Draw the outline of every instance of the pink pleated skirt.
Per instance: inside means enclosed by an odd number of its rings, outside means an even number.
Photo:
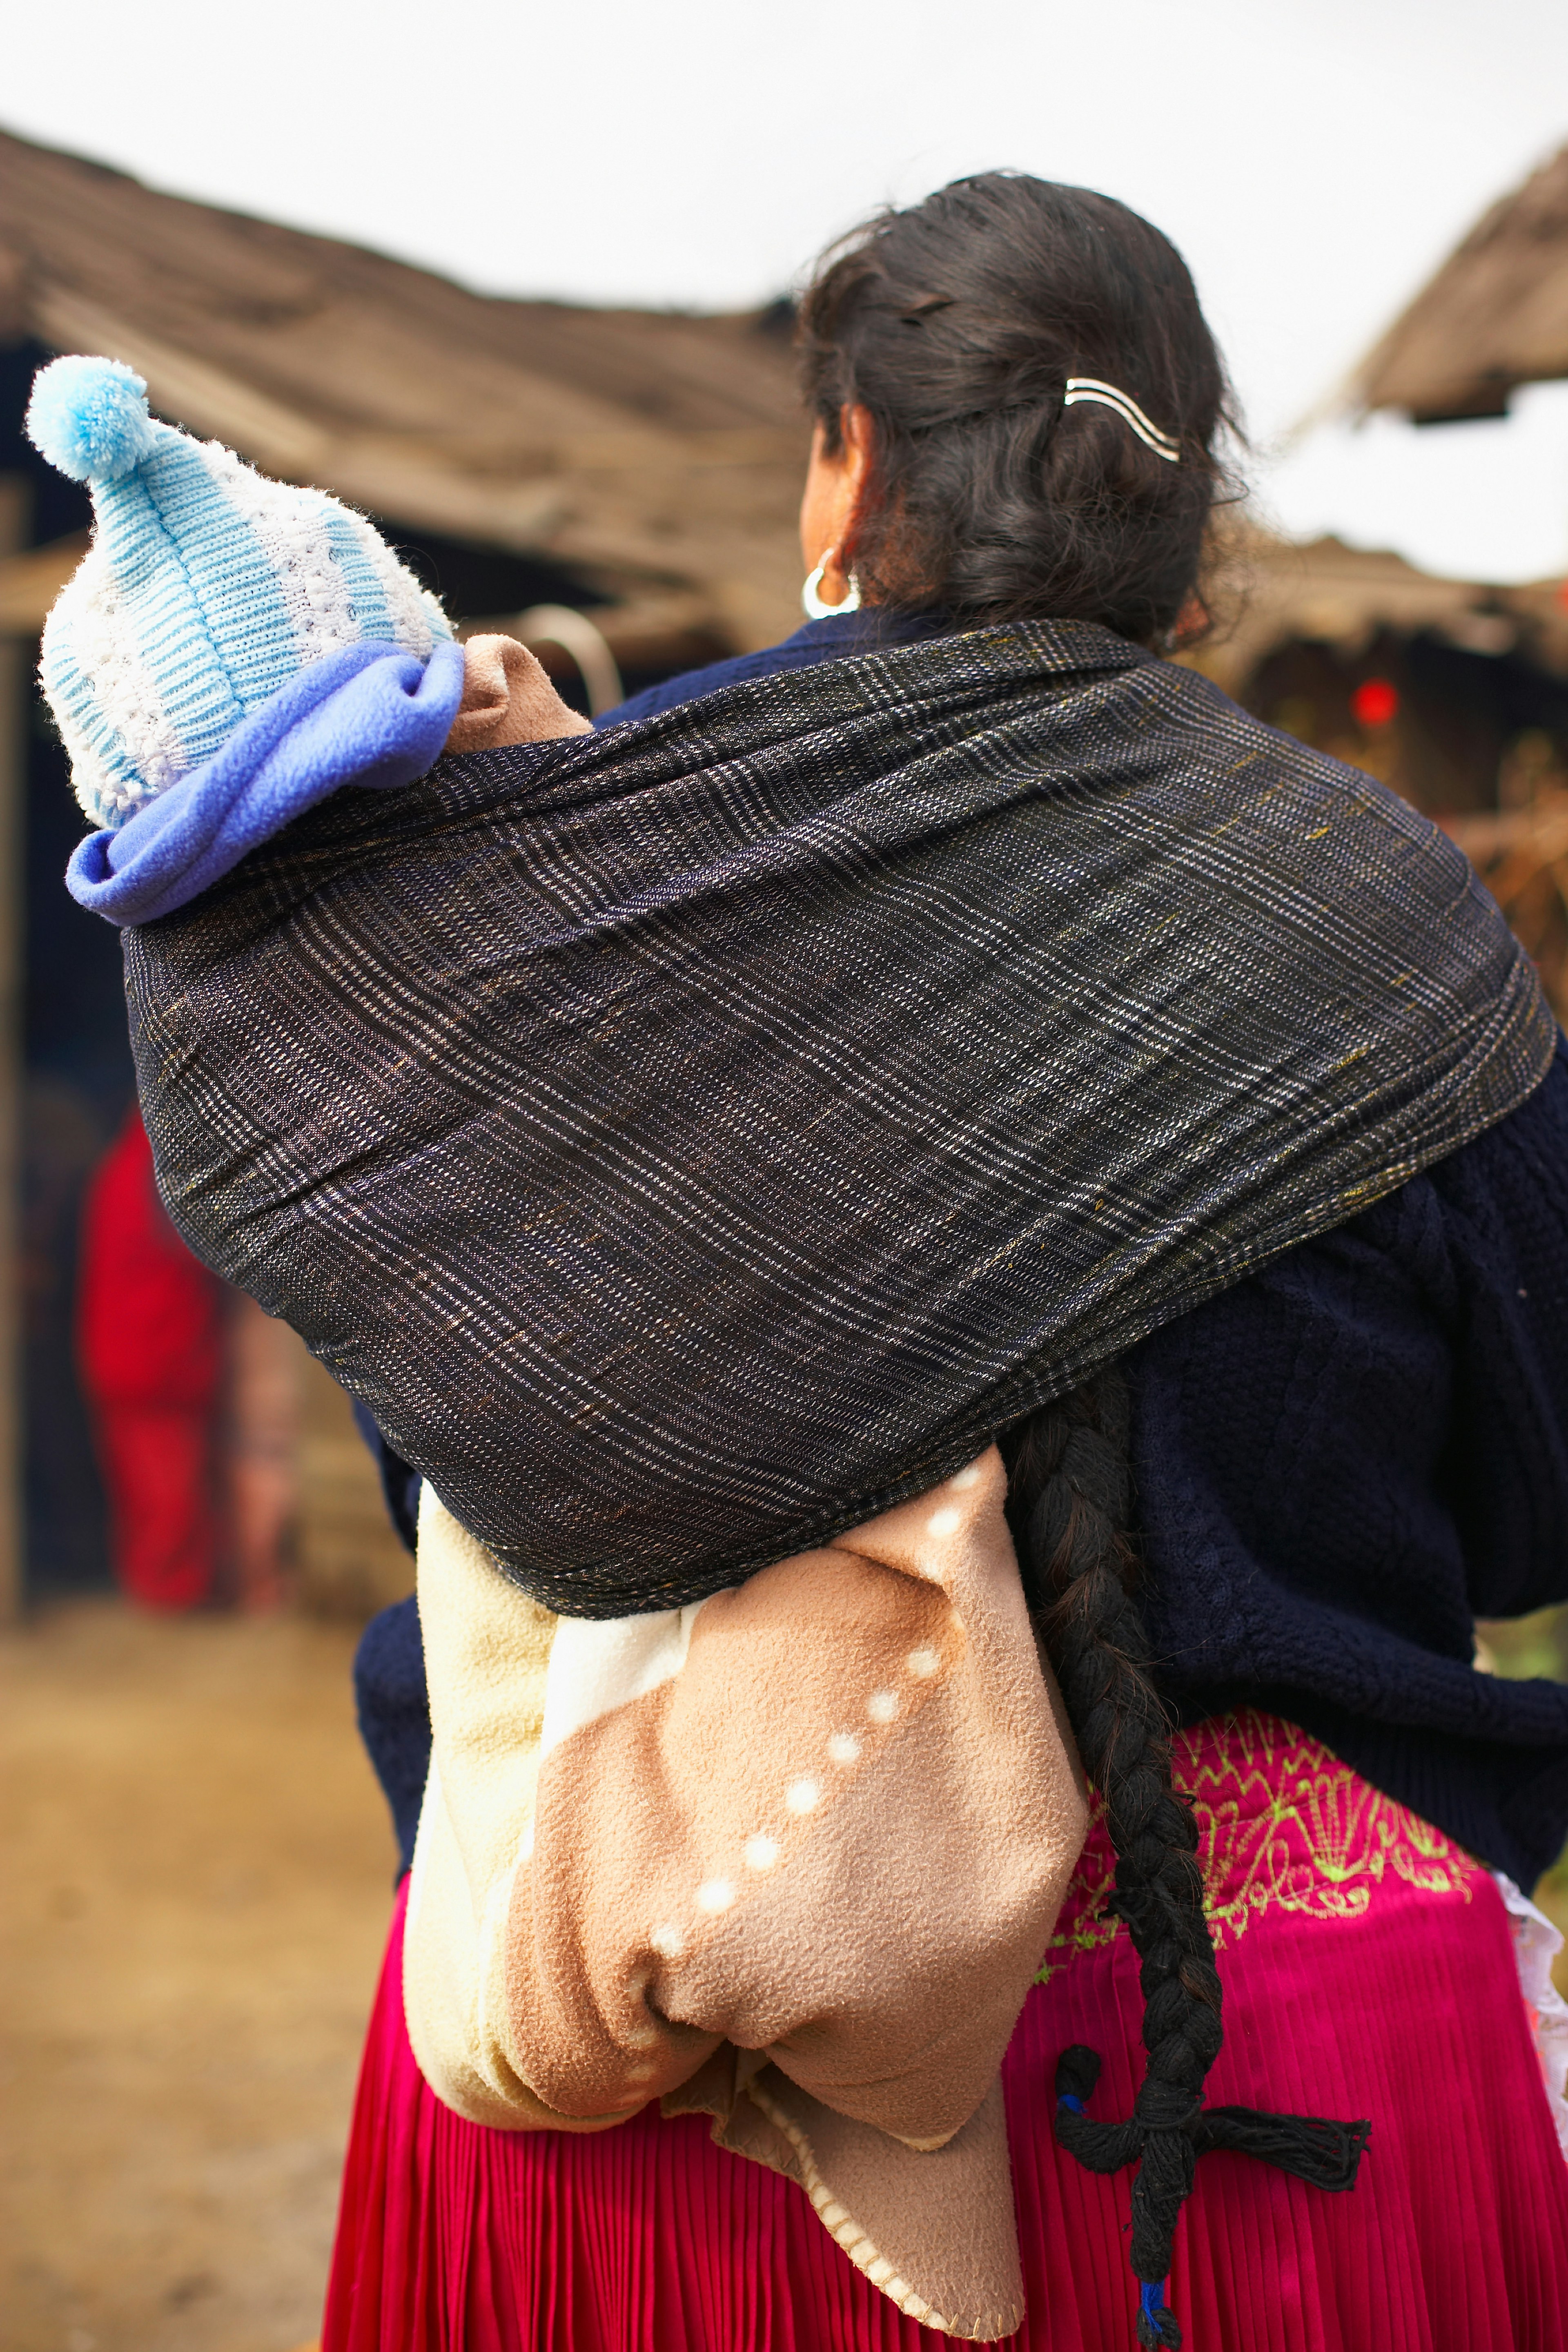
[[[1224,1990],[1226,2045],[1207,2084],[1209,2098],[1373,2122],[1355,2189],[1329,2195],[1229,2153],[1205,2156],[1177,2231],[1169,2293],[1189,2352],[1554,2352],[1568,2343],[1568,2175],[1517,1973],[1508,1914],[1490,1876],[1429,1825],[1376,1792],[1293,1727],[1247,1711],[1182,1735],[1176,1780],[1195,1800]],[[323,2352],[936,2352],[950,2341],[905,2319],[840,2252],[797,2187],[713,2146],[703,2118],[661,2119],[656,2107],[601,2136],[502,2133],[467,2124],[442,2106],[419,2076],[402,2016],[400,1901],[365,2053],[348,2155]],[[1096,1827],[1003,2070],[1028,2305],[1016,2352],[1133,2352],[1135,2287],[1126,2262],[1129,2176],[1092,2177],[1058,2149],[1052,2133],[1054,2064],[1067,2043],[1086,2042],[1106,2061],[1092,2112],[1124,2116],[1141,2075],[1140,1998],[1129,1939],[1105,1910],[1113,1858]]]

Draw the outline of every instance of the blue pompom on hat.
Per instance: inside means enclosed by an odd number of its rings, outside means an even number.
[[[157,435],[146,404],[146,383],[123,362],[69,355],[52,363],[36,376],[27,418],[28,436],[49,463],[74,480],[109,482],[119,478],[150,453]]]
[[[211,758],[244,721],[308,665],[346,646],[374,641],[424,658],[453,635],[447,618],[366,520],[323,492],[270,481],[218,443],[203,443],[149,415],[144,381],[121,362],[70,355],[53,362],[36,377],[27,420],[28,435],[49,463],[91,488],[96,526],[89,551],[52,610],[44,632],[39,679],[68,751],[77,797],[97,824],[112,829]]]

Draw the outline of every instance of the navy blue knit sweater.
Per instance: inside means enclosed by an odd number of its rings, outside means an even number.
[[[1505,1121],[1340,1230],[1308,1243],[1158,1332],[1127,1358],[1147,1616],[1161,1685],[1187,1722],[1244,1699],[1271,1708],[1307,1727],[1366,1778],[1529,1886],[1568,1836],[1568,1686],[1478,1675],[1471,1667],[1474,1618],[1514,1616],[1568,1598],[1568,1048],[1562,1048],[1544,1084]],[[393,1811],[406,1865],[428,1763],[430,1738],[417,1615],[412,1600],[371,1622],[355,1667],[361,1726]],[[599,721],[645,716],[738,678],[826,658],[877,637],[928,634],[940,625],[862,615],[811,623],[780,646],[665,682]],[[395,1520],[411,1546],[417,1481],[369,1424]]]

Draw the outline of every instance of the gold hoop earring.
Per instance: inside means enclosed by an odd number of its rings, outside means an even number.
[[[847,575],[848,585],[846,596],[837,604],[829,604],[821,596],[820,588],[828,564],[835,560],[839,551],[835,546],[829,549],[803,583],[801,593],[801,605],[808,617],[813,620],[853,612],[861,608],[862,597],[857,577],[852,569]]]

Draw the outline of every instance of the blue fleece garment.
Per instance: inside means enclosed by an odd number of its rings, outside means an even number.
[[[1132,1399],[1138,1521],[1147,1569],[1144,1603],[1162,1686],[1186,1722],[1243,1701],[1271,1708],[1305,1727],[1366,1778],[1528,1887],[1568,1834],[1568,1687],[1476,1675],[1470,1669],[1473,1617],[1516,1615],[1568,1598],[1568,1054],[1561,1050],[1543,1086],[1507,1119],[1343,1228],[1311,1241],[1155,1334],[1124,1360]],[[371,1622],[356,1665],[360,1718],[408,1858],[429,1757],[429,1732],[416,1608],[412,1601]],[[873,613],[811,624],[779,647],[668,681],[601,718],[600,726],[648,715],[744,677],[861,649],[894,633]],[[390,1498],[408,1541],[419,1483],[370,1424]],[[936,633],[939,620],[901,624],[897,635]]]
[[[439,756],[461,699],[464,679],[463,648],[450,642],[438,644],[427,662],[387,642],[363,640],[323,656],[298,673],[238,725],[212,757],[131,816],[118,830],[99,831],[79,843],[68,866],[67,885],[78,903],[120,926],[152,921],[182,907],[232,870],[246,854],[306,810],[345,785],[389,789],[425,774]]]

